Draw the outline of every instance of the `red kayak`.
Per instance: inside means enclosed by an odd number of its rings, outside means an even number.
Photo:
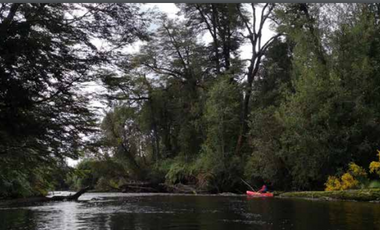
[[[273,193],[267,193],[269,192],[265,193],[261,193],[252,191],[246,191],[246,193],[248,196],[255,197],[273,197]]]

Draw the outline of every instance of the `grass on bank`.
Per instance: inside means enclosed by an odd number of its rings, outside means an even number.
[[[288,198],[303,198],[326,199],[348,200],[363,201],[380,201],[380,189],[361,189],[359,190],[355,190],[333,191],[314,191],[292,192],[288,192],[280,194],[279,197]]]

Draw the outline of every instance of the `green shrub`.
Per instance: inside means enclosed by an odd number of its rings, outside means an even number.
[[[371,188],[380,188],[380,181],[376,180],[372,180],[374,181],[371,181],[368,187]]]

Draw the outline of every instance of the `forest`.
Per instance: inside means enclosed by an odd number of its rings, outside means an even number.
[[[372,169],[364,174],[371,180],[380,179],[380,165],[378,151],[380,147],[380,3],[296,3],[176,4],[178,15],[174,18],[156,10],[147,10],[145,4],[119,3],[56,3],[0,3],[0,198],[36,196],[54,190],[79,189],[90,185],[97,191],[119,190],[130,181],[164,184],[169,186],[184,185],[209,193],[244,192],[247,188],[244,180],[256,188],[265,183],[272,190],[288,191],[325,190],[327,180],[337,179],[353,168]],[[81,161],[74,167],[67,165],[68,158]],[[138,52],[130,52],[130,47],[138,47]],[[249,58],[242,57],[242,51],[249,53]]]

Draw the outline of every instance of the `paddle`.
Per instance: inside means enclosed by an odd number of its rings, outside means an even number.
[[[255,189],[254,189],[245,181],[241,178],[240,178],[244,184],[245,183],[252,191],[255,191]]]

